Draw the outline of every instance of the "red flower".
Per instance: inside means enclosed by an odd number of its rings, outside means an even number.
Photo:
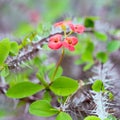
[[[63,46],[67,48],[71,51],[74,51],[75,48],[73,47],[78,43],[78,39],[76,37],[72,36],[70,37],[65,38],[65,40],[63,42]]]
[[[70,25],[71,24],[72,24],[70,20],[66,21],[64,21],[58,22],[53,25],[56,27],[61,27],[63,30],[67,28],[65,27]]]
[[[62,47],[62,43],[61,38],[62,40],[62,35],[61,34],[57,34],[49,38],[48,47],[52,49],[56,50]]]
[[[85,28],[83,25],[75,25],[71,24],[69,25],[73,32],[78,33],[80,34],[84,32]]]

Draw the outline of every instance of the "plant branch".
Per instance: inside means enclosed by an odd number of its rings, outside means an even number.
[[[56,66],[56,68],[51,79],[51,81],[53,81],[55,77],[59,67],[63,59],[64,55],[64,47],[62,50],[62,53],[58,62]]]
[[[31,51],[25,52],[21,57],[20,53],[22,52],[21,50],[16,58],[12,58],[9,62],[9,60],[5,62],[8,64],[8,68],[11,70],[13,70],[17,68],[17,66],[19,66],[22,62],[23,61],[24,62],[36,56],[37,54],[41,49],[43,45],[47,43],[49,38],[52,36],[56,35],[57,34],[64,34],[63,30],[62,32],[58,32],[53,34],[51,34],[48,36],[39,40],[38,42],[31,44],[31,49],[32,47]],[[85,33],[92,33],[90,34],[94,33],[94,30],[92,29],[88,29],[88,27],[85,31]],[[116,40],[120,39],[118,38],[117,37],[107,33],[110,38],[111,36],[111,40],[112,38],[116,38]],[[70,31],[67,31],[68,34]]]

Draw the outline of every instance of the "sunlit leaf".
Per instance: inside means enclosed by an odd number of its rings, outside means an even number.
[[[63,77],[60,77],[56,79],[55,78],[55,82],[54,80],[50,87],[51,90],[57,95],[63,96],[67,96],[74,93],[78,88],[78,82],[74,80],[71,78],[66,77],[62,76]]]
[[[36,84],[35,84],[31,82],[22,82],[17,84],[16,84],[8,89],[7,93],[6,94],[8,97],[13,98],[22,98],[30,96],[42,90],[43,88],[43,86]]]
[[[9,75],[9,71],[8,66],[6,66],[1,70],[0,75],[4,77],[5,77]]]
[[[51,96],[49,91],[45,91],[43,97],[44,100],[51,101],[52,100],[52,96]]]
[[[7,58],[9,54],[10,48],[10,43],[9,39],[5,38],[7,39],[2,39],[4,40],[0,41],[0,65],[2,65]]]
[[[91,63],[86,64],[83,69],[84,71],[88,70],[92,67],[94,63],[93,62],[89,62]]]
[[[97,59],[102,63],[103,63],[107,62],[108,58],[108,57],[107,53],[103,52],[98,52],[96,56]]]
[[[108,96],[110,100],[114,100],[114,96],[112,92],[109,91],[108,94]]]
[[[102,120],[96,116],[88,116],[83,120]]]
[[[59,111],[51,106],[49,102],[45,100],[40,100],[33,102],[30,106],[29,111],[30,113],[37,116],[48,117],[52,116],[58,113]]]
[[[95,35],[98,40],[105,41],[107,40],[107,35],[105,33],[99,32],[95,32]]]
[[[101,80],[97,80],[93,83],[92,87],[92,91],[93,90],[97,92],[103,91],[104,89],[104,85],[102,81]]]
[[[57,115],[56,120],[72,120],[71,116],[67,113],[63,112],[61,112]]]
[[[10,45],[10,54],[13,55],[17,55],[19,51],[19,46],[17,42],[11,42]]]
[[[113,52],[119,49],[120,47],[120,41],[112,41],[107,44],[107,49],[109,52]]]

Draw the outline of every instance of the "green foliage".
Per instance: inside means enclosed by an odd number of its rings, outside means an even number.
[[[0,117],[2,117],[6,115],[6,111],[2,109],[0,109]]]
[[[92,51],[91,51],[88,49],[86,49],[86,50],[82,56],[81,59],[86,62],[93,62],[93,60]]]
[[[32,114],[37,116],[48,117],[52,116],[58,113],[59,111],[51,106],[49,102],[45,100],[40,100],[33,102],[30,106],[29,108],[29,112]]]
[[[96,116],[88,116],[83,120],[102,120]]]
[[[3,66],[5,67],[1,70],[0,75],[4,77],[8,76],[9,74],[9,70],[7,65],[5,66]]]
[[[62,67],[59,67],[56,74],[54,79],[55,79],[61,76],[63,72],[63,71]],[[48,74],[49,78],[51,79],[53,76],[53,74],[56,68],[55,69],[55,65],[52,69],[51,68]]]
[[[46,11],[48,12],[44,14],[43,17],[49,21],[53,22],[55,19],[60,17],[64,12],[68,10],[69,7],[67,7],[69,4],[69,0],[62,0],[58,1],[56,0],[52,0],[52,2],[48,0],[45,0],[45,5],[48,11]]]
[[[102,63],[103,63],[107,62],[108,58],[108,56],[106,52],[98,52],[96,56],[97,59]]]
[[[0,42],[0,67],[2,65],[7,58],[9,54],[10,48],[10,42],[8,38],[6,38],[1,41]]]
[[[89,17],[85,19],[84,23],[85,27],[90,28],[88,27],[94,28],[94,20],[91,18]]]
[[[18,54],[19,50],[19,46],[17,42],[11,42],[10,45],[10,55],[14,56],[15,55],[16,56]]]
[[[80,42],[82,43],[79,43],[76,49],[77,49],[77,55],[79,53],[80,54],[81,52],[81,57],[77,60],[76,61],[77,66],[79,64],[86,64],[83,69],[86,70],[87,70],[92,67],[93,63],[94,64],[93,56],[94,48],[95,50],[93,42],[89,40],[85,40],[87,41],[82,41],[85,43]]]
[[[105,119],[103,120],[117,120],[117,118],[115,116],[111,115],[110,115]]]
[[[80,41],[75,47],[75,51],[72,53],[75,54],[79,55],[82,54],[84,52],[86,45],[85,39],[84,41]]]
[[[108,91],[108,94],[109,100],[114,100],[114,96],[112,92]]]
[[[92,91],[93,90],[97,92],[99,92],[104,90],[104,86],[102,81],[101,80],[97,80],[93,83],[92,87]]]
[[[45,23],[45,25],[43,21],[42,23],[39,24],[37,30],[37,31],[40,35],[45,36],[49,35],[51,28],[51,24],[49,23]]]
[[[84,62],[81,64],[85,63],[86,63],[86,64],[83,69],[84,71],[90,69],[94,63],[93,56],[94,49],[94,45],[92,41],[87,41],[86,46],[86,48],[81,57],[81,61]]]
[[[108,116],[109,120],[117,120],[117,118],[115,116],[111,115]]]
[[[107,44],[107,49],[109,52],[113,52],[119,49],[120,47],[120,41],[112,41]]]
[[[25,35],[33,31],[34,31],[34,29],[30,24],[26,23],[21,23],[18,27],[14,34],[18,37],[24,36]]]
[[[46,3],[49,7],[47,8],[50,9],[50,10],[48,15],[43,17],[43,19],[46,18],[50,20],[49,23],[42,22],[38,25],[37,32],[33,30],[35,29],[30,25],[25,23],[25,24],[20,25],[16,33],[18,37],[22,36],[24,37],[20,45],[19,46],[17,42],[11,42],[7,39],[0,41],[0,74],[2,77],[6,77],[6,80],[9,84],[9,88],[6,94],[7,97],[20,99],[23,98],[31,96],[41,91],[43,92],[42,95],[42,100],[38,100],[34,102],[30,105],[29,112],[33,115],[44,117],[49,117],[55,115],[56,115],[56,120],[72,120],[72,119],[68,113],[62,111],[65,109],[60,106],[59,110],[53,107],[50,103],[55,99],[51,97],[54,95],[56,101],[61,105],[61,104],[65,105],[67,103],[67,99],[78,90],[79,86],[78,81],[75,81],[74,79],[63,76],[62,77],[63,71],[62,67],[58,67],[58,69],[55,75],[54,80],[52,80],[52,78],[55,72],[56,67],[55,64],[46,65],[46,60],[48,64],[50,62],[45,59],[50,59],[45,56],[48,55],[44,52],[50,50],[50,48],[48,48],[48,44],[42,44],[42,49],[44,49],[43,55],[41,51],[40,57],[37,57],[31,60],[32,68],[31,70],[27,70],[23,71],[18,74],[14,75],[12,73],[8,77],[10,70],[9,72],[8,65],[4,64],[9,54],[11,58],[18,55],[20,49],[21,50],[26,50],[27,52],[28,45],[32,47],[33,41],[37,39],[38,32],[41,37],[45,37],[49,35],[50,35],[51,29],[51,22],[55,21],[55,17],[59,17],[66,8],[64,4],[66,4],[67,6],[68,0],[64,1],[64,0],[59,1],[53,0],[53,2],[47,0]],[[120,47],[120,42],[118,41],[114,41],[108,42],[107,40],[108,38],[106,34],[102,32],[94,31],[95,23],[94,22],[99,18],[95,17],[86,17],[84,23],[85,27],[88,28],[92,29],[94,32],[92,34],[91,30],[89,35],[85,34],[84,36],[78,35],[79,39],[80,42],[75,46],[75,51],[69,55],[75,55],[79,56],[79,60],[76,61],[77,64],[81,64],[85,66],[84,67],[83,70],[87,70],[91,68],[94,64],[94,58],[95,60],[99,60],[102,64],[108,61],[108,55],[112,52],[117,51]],[[107,92],[108,98],[112,101],[114,97],[113,94],[109,91],[105,90],[103,82],[101,80],[97,80],[93,83],[92,87],[93,91],[98,92]],[[103,42],[108,45],[106,46],[107,50],[105,52],[101,51],[96,54],[95,53],[96,47],[94,43],[96,43],[93,38],[100,40],[99,42]],[[33,83],[29,81],[29,78],[31,78],[31,74],[34,75],[35,79],[38,78],[39,82],[38,84]],[[89,116],[84,119],[85,120],[99,120],[101,119],[96,116]],[[117,119],[113,116],[109,116],[104,120],[115,120]],[[19,67],[23,67],[22,65]],[[83,23],[82,19],[81,20]]]
[[[50,96],[50,91],[46,90],[44,93],[43,98],[44,100],[51,101],[52,99],[51,94]]]
[[[78,88],[78,82],[74,80],[71,78],[66,77],[62,76],[60,77],[56,79],[55,78],[55,82],[54,80],[50,87],[50,90],[54,92],[53,93],[57,94],[55,95],[63,96],[67,96],[74,93]]]
[[[44,87],[40,85],[32,83],[33,82],[22,82],[20,83],[19,83],[9,88],[6,94],[8,97],[13,98],[22,98],[30,96],[42,90]]]
[[[93,62],[86,64],[83,68],[84,71],[86,71],[90,69],[94,64]]]
[[[49,84],[45,81],[44,76],[43,76],[38,73],[37,72],[36,76],[40,81],[42,85],[44,85],[46,88],[48,85]]]
[[[56,120],[72,120],[71,116],[67,113],[63,112],[61,112],[57,115]]]
[[[105,41],[107,40],[107,35],[105,33],[99,32],[95,31],[97,32],[94,32],[94,34],[98,40]]]
[[[95,24],[94,25],[94,21],[100,19],[96,16],[88,16],[90,17],[86,17],[84,21],[84,23],[85,27],[90,28],[88,27],[94,28]]]
[[[34,42],[37,34],[37,32],[33,31],[32,32],[28,32],[30,33],[26,35],[25,36],[22,41],[23,42],[19,45],[19,49],[21,49],[26,46],[32,43],[33,40]]]

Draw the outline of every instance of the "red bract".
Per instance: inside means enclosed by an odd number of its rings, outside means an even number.
[[[65,40],[63,42],[63,46],[67,48],[71,51],[74,51],[75,50],[74,46],[78,43],[78,39],[76,37],[72,36],[70,37],[65,38]]]
[[[52,49],[56,50],[62,47],[62,43],[61,38],[62,40],[62,35],[58,34],[55,35],[49,38],[48,47]]]
[[[71,24],[69,25],[72,31],[76,33],[79,33],[80,34],[84,32],[85,28],[83,25],[75,25]]]

